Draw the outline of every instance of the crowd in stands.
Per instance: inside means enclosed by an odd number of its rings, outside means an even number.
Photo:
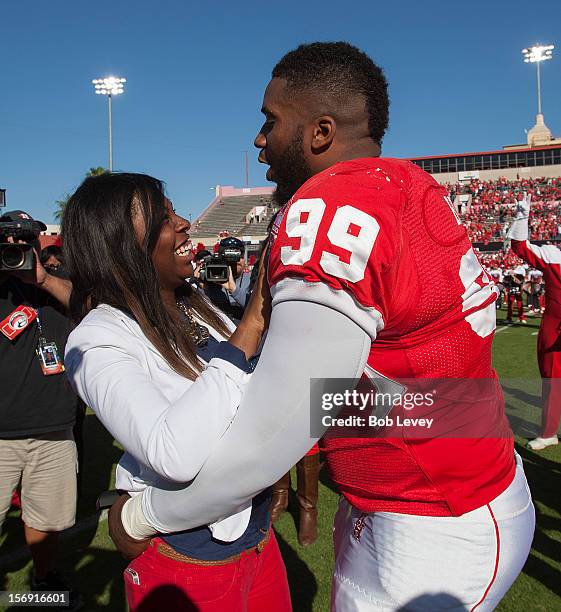
[[[501,178],[494,181],[483,181],[476,179],[466,182],[447,185],[451,199],[459,205],[459,196],[468,196],[467,201],[460,208],[460,214],[467,229],[472,242],[485,244],[504,241],[505,226],[511,218],[520,192],[526,192],[532,196],[532,207],[533,215],[530,223],[532,240],[556,240],[561,238],[561,178],[525,178],[513,181]]]
[[[555,241],[561,239],[561,177],[553,178],[524,178],[517,180],[500,179],[492,181],[482,181],[474,178],[468,182],[446,185],[451,199],[458,207],[462,221],[466,228],[482,265],[489,273],[499,271],[501,276],[509,271],[522,267],[525,263],[508,249],[485,253],[478,250],[478,245],[486,245],[492,242],[504,242],[507,230],[514,213],[519,194],[526,192],[532,196],[532,216],[530,220],[531,240]],[[219,241],[230,235],[227,230],[218,234],[213,250],[217,252]],[[251,269],[256,257],[252,255],[247,263]],[[469,196],[464,204],[460,205],[460,196]],[[204,249],[203,243],[198,243],[196,251]],[[265,199],[264,204],[270,209],[270,201]]]
[[[496,269],[503,270],[513,269],[524,264],[524,262],[511,251],[512,250],[487,253],[481,253],[476,250],[479,260],[483,267],[488,271]]]

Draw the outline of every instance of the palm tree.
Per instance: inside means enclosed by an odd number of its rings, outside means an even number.
[[[93,177],[102,175],[108,172],[108,170],[103,167],[99,166],[97,167],[90,167],[89,171],[86,173],[86,177]]]
[[[55,206],[56,204],[57,209],[54,214],[54,218],[57,224],[61,224],[67,203],[71,196],[71,194],[67,193],[63,197],[63,198],[55,201]]]
[[[63,219],[64,211],[71,194],[67,193],[60,200],[54,201],[57,208],[54,214],[55,221],[59,224],[61,224]],[[109,171],[103,167],[100,166],[96,167],[90,167],[89,171],[85,174],[86,178],[91,177],[99,176],[104,174]]]

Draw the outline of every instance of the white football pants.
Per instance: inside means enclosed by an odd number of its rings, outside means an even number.
[[[332,587],[331,612],[418,611],[435,612],[441,610],[486,612],[494,609],[518,576],[529,554],[535,528],[535,513],[520,457],[516,455],[516,476],[507,489],[490,503],[459,517],[431,517],[382,512],[364,515],[364,525],[358,542],[354,534],[356,522],[362,513],[343,499],[335,516],[334,531],[335,565]]]

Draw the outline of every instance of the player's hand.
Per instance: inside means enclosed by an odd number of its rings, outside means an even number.
[[[527,192],[524,192],[523,199],[517,202],[516,213],[516,218],[519,219],[524,218],[528,218],[530,210],[531,204],[531,195],[527,194]]]
[[[137,540],[129,536],[125,530],[121,518],[121,514],[123,506],[131,497],[127,493],[119,496],[118,500],[110,507],[108,518],[109,534],[116,547],[126,559],[132,560],[144,552],[150,543],[150,538],[142,540]]]

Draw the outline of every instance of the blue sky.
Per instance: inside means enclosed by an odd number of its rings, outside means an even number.
[[[250,185],[266,185],[265,167],[258,164],[252,142],[261,121],[260,104],[272,67],[284,53],[301,43],[316,40],[346,40],[362,48],[385,70],[390,84],[391,107],[390,128],[384,143],[383,155],[401,157],[497,149],[506,144],[525,142],[524,128],[532,127],[536,110],[536,68],[523,63],[520,49],[536,42],[556,44],[553,60],[541,66],[544,119],[556,136],[561,134],[561,1],[542,0],[539,11],[528,3],[515,0],[454,2],[429,0],[401,2],[305,0],[268,3],[252,1],[99,0],[95,2],[21,0],[2,3],[0,46],[0,187],[7,189],[8,209],[25,209],[37,218],[50,222],[57,199],[77,186],[90,166],[107,165],[107,99],[94,94],[91,79],[112,74],[128,78],[124,95],[114,98],[114,169],[146,172],[165,180],[178,212],[195,216],[210,201],[214,184],[244,186],[244,149],[249,151]]]

